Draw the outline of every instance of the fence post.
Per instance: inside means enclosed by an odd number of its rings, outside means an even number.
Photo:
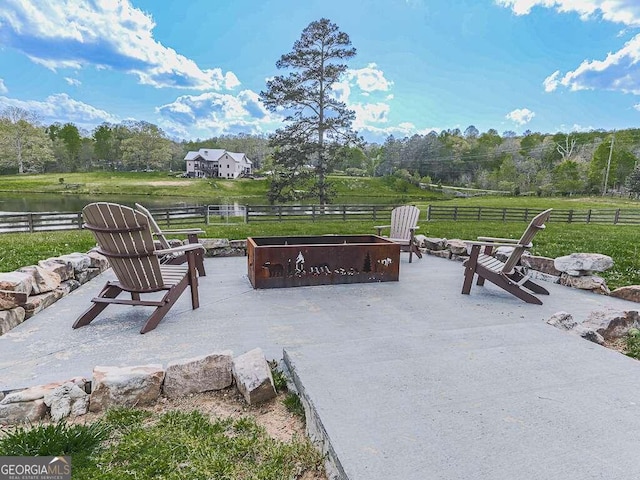
[[[616,209],[614,221],[614,224],[617,224],[619,222],[620,214],[620,209]]]
[[[377,207],[375,204],[373,207],[373,221],[376,221],[377,219]]]
[[[478,207],[477,220],[480,221],[481,217],[481,207]]]
[[[167,208],[165,215],[167,226],[168,227],[170,227],[170,213],[168,209]]]
[[[456,205],[454,208],[453,220],[456,221],[457,221],[457,214],[458,208]]]
[[[431,206],[432,208],[431,204],[429,204],[427,210],[427,221],[430,221],[431,219]]]
[[[315,222],[316,220],[316,212],[315,205],[312,205],[312,221]]]
[[[567,223],[572,223],[573,213],[573,209],[570,209],[569,212],[567,220]]]
[[[245,205],[245,223],[249,223],[250,213],[249,215],[250,205]]]
[[[525,209],[524,221],[527,221],[528,219],[529,210],[530,209],[526,208]]]
[[[586,223],[588,224],[590,223],[591,215],[591,209],[588,209],[587,214]]]
[[[202,213],[203,211],[204,221],[205,225],[209,225],[209,209],[208,205],[204,205],[203,208]]]
[[[343,205],[342,208],[343,217],[343,221],[346,221],[346,205]]]
[[[278,208],[278,221],[282,221],[282,205],[279,205]]]
[[[83,213],[79,212],[77,214],[77,220],[78,228],[81,229],[83,228],[83,221],[82,214]]]
[[[505,222],[506,220],[506,208],[503,208],[502,211],[502,221]]]
[[[33,213],[29,212],[31,213],[28,213],[28,224],[29,232],[32,233],[34,232],[34,226],[33,217]]]

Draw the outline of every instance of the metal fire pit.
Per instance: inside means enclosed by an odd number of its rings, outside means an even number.
[[[333,284],[398,281],[399,273],[400,246],[382,237],[374,235],[323,235],[321,236],[274,237],[251,237],[247,239],[248,267],[248,275],[253,288],[275,288]]]

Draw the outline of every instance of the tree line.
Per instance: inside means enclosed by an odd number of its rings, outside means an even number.
[[[166,170],[173,171],[185,171],[184,157],[188,151],[204,148],[217,148],[246,153],[252,161],[262,163],[268,152],[266,136],[247,135],[243,134],[230,136],[225,135],[202,140],[182,141],[172,140],[159,126],[143,121],[126,121],[118,124],[102,123],[90,131],[84,131],[71,122],[43,125],[34,113],[17,107],[8,107],[0,112],[0,173],[9,174],[94,171],[99,170],[122,171]]]

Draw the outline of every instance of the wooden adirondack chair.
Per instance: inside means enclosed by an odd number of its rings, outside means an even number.
[[[393,208],[391,215],[391,225],[374,226],[377,230],[377,235],[381,235],[383,229],[390,228],[388,239],[400,245],[402,251],[409,252],[409,261],[411,264],[413,252],[420,258],[422,258],[422,254],[415,243],[414,238],[415,232],[419,227],[417,224],[420,212],[419,208],[409,205]]]
[[[137,210],[147,216],[153,234],[158,241],[163,249],[170,249],[171,247],[166,235],[177,234],[187,235],[188,242],[194,244],[199,243],[198,235],[206,233],[200,229],[180,229],[162,230],[148,209],[136,202],[135,206]],[[187,259],[185,254],[173,254],[171,255],[166,255],[160,259],[161,263],[166,264],[177,265],[185,263]],[[203,254],[204,250],[200,250],[196,252],[196,267],[200,276],[206,276],[203,259]]]
[[[462,290],[462,294],[470,294],[474,274],[478,275],[477,285],[482,286],[487,279],[496,285],[528,303],[539,304],[543,303],[532,293],[548,295],[549,291],[531,281],[529,277],[516,269],[522,254],[533,246],[531,242],[538,231],[545,228],[544,222],[548,220],[552,209],[548,209],[534,217],[520,239],[512,239],[485,237],[478,237],[478,241],[465,241],[471,248],[470,257],[465,263],[464,281]],[[509,246],[515,248],[504,263],[491,256],[493,249],[500,246]],[[483,252],[479,251],[484,247]]]
[[[192,308],[199,308],[198,285],[196,270],[196,252],[203,249],[200,244],[189,244],[173,248],[156,250],[147,216],[128,207],[111,203],[98,202],[87,205],[83,210],[84,226],[94,234],[99,246],[98,251],[108,259],[118,280],[107,282],[98,297],[92,299],[93,305],[77,319],[73,325],[74,329],[88,324],[110,304],[152,306],[156,308],[141,329],[141,333],[146,333],[156,327],[187,287],[190,287]],[[185,254],[187,260],[186,264],[176,265],[162,265],[158,258],[173,253]],[[141,294],[166,291],[161,300],[141,300]],[[122,291],[131,293],[131,299],[117,298]]]

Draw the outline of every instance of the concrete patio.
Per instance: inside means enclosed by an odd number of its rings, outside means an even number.
[[[200,280],[201,308],[192,312],[186,294],[154,331],[140,336],[139,329],[150,310],[144,307],[111,306],[90,325],[74,331],[70,326],[111,274],[103,274],[0,338],[0,390],[9,390],[82,375],[90,378],[94,365],[134,365],[167,362],[227,349],[239,354],[260,346],[269,358],[286,360],[307,403],[312,430],[322,438],[335,466],[332,476],[354,480],[411,479],[637,479],[640,475],[640,362],[547,325],[544,321],[557,311],[568,311],[580,322],[595,310],[639,310],[638,304],[545,283],[551,293],[542,306],[528,305],[489,284],[461,296],[462,264],[428,256],[409,265],[403,253],[399,282],[253,290],[246,276],[246,258],[219,258],[206,260],[207,276]]]

